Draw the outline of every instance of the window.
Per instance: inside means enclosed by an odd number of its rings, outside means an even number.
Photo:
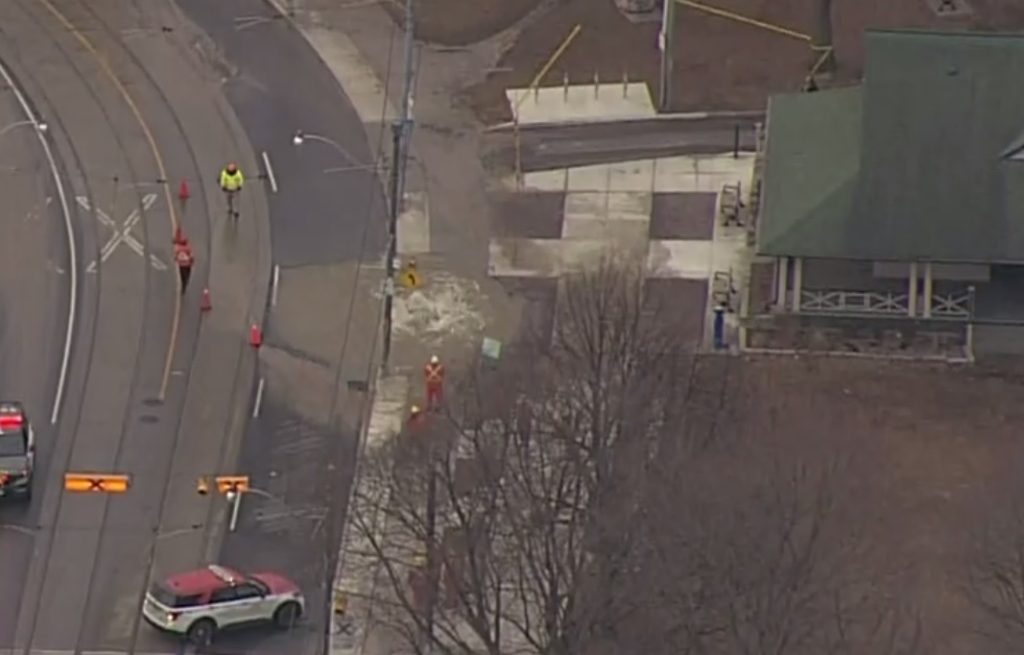
[[[246,584],[257,588],[262,595],[270,595],[270,590],[268,586],[261,581],[254,578],[250,578]]]
[[[236,592],[236,588],[228,586],[219,589],[212,594],[210,601],[212,603],[220,603],[233,601],[237,599]]]
[[[242,600],[249,600],[259,598],[262,594],[260,588],[253,584],[249,583],[245,583],[237,586],[235,589],[237,599]]]
[[[170,608],[182,608],[194,606],[200,603],[200,595],[180,595],[167,588],[160,584],[154,584],[150,590],[150,595],[159,603]]]
[[[16,433],[6,434],[0,435],[0,457],[15,457],[24,455],[26,452],[26,444],[20,431]]]

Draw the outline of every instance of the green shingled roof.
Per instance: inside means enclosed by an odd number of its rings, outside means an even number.
[[[757,236],[762,254],[885,260],[923,260],[969,262],[1024,262],[1024,82],[1024,36],[887,31],[867,32],[865,83],[856,88],[774,97],[770,100],[763,207]]]
[[[760,249],[764,254],[826,257],[841,256],[845,222],[850,214],[860,157],[861,88],[842,89],[771,97],[769,106],[762,214],[758,225]]]

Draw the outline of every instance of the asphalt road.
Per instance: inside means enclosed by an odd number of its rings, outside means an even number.
[[[371,171],[324,173],[328,169],[352,165],[346,157],[327,144],[310,141],[296,147],[291,140],[298,129],[334,140],[356,163],[372,162],[361,121],[336,80],[302,36],[283,20],[275,20],[276,12],[263,0],[176,0],[181,8],[215,43],[234,72],[224,86],[227,97],[256,151],[268,151],[280,190],[270,198],[274,260],[283,267],[370,258],[384,248],[386,232],[380,187]],[[252,23],[256,17],[266,18],[264,23]]]
[[[28,126],[12,126],[27,119],[11,88],[0,92],[0,130],[10,127],[0,138],[0,196],[5,200],[0,214],[5,236],[0,241],[0,399],[23,401],[34,427],[38,444],[36,470],[40,479],[45,481],[53,458],[55,433],[49,422],[62,358],[68,307],[69,262],[65,224],[48,161],[33,129]],[[14,500],[0,503],[0,577],[5,589],[19,589],[23,586],[32,545],[32,532],[39,519],[39,503],[24,503]],[[15,617],[8,607],[0,607],[0,639],[13,634]],[[42,483],[36,491],[44,491]]]
[[[144,185],[159,177],[143,139],[125,129],[128,118],[115,91],[96,82],[104,77],[95,63],[83,56],[71,33],[56,26],[39,5],[5,2],[0,23],[3,27],[2,56],[14,65],[51,124],[75,200],[82,270],[80,329],[64,415],[52,443],[55,466],[38,482],[46,484],[46,494],[35,502],[39,517],[31,550],[10,558],[8,563],[26,571],[27,578],[19,603],[4,604],[0,633],[9,644],[54,650],[97,647],[110,620],[108,612],[118,612],[139,590],[116,588],[116,581],[102,578],[113,563],[143,578],[153,520],[146,493],[113,498],[62,494],[60,478],[64,470],[136,470],[141,462],[166,455],[174,440],[163,438],[161,421],[143,421],[146,400],[159,389],[165,353],[170,337],[174,288],[167,241],[168,211]],[[142,219],[128,234],[152,259],[132,251],[129,239],[109,240],[114,231],[99,221],[106,214],[120,229],[136,211]],[[97,589],[115,595],[104,599]],[[40,59],[59,65],[39,65]]]
[[[238,255],[248,238],[217,226],[210,195],[186,211],[167,197],[167,184],[179,178],[192,180],[194,192],[224,160],[241,160],[255,183],[259,166],[225,143],[215,110],[195,100],[222,63],[209,57],[210,70],[190,71],[165,50],[167,16],[141,20],[138,3],[114,8],[67,0],[13,0],[0,6],[0,59],[10,63],[45,116],[72,196],[81,272],[77,334],[62,422],[41,448],[41,460],[54,462],[40,479],[42,493],[27,512],[10,518],[16,529],[0,531],[0,580],[12,601],[0,605],[0,648],[79,652],[174,652],[178,644],[139,623],[139,605],[150,576],[202,562],[202,544],[216,526],[192,521],[183,485],[195,484],[178,469],[231,469],[222,434],[246,427],[233,409],[239,388],[247,400],[244,357],[229,365],[226,356],[240,347],[213,318],[214,337],[200,333],[198,308],[189,303],[175,326],[175,287],[169,249],[170,219],[179,211],[201,261],[189,297],[193,303],[217,256],[258,291],[259,277]],[[298,129],[333,140],[358,161],[369,162],[369,148],[356,114],[331,75],[301,37],[279,21],[268,21],[265,30],[236,30],[236,17],[271,13],[257,0],[212,3],[184,0],[181,5],[211,35],[232,67],[224,89],[253,146],[273,163],[277,191],[269,198],[275,259],[284,266],[380,260],[385,231],[380,185],[368,172],[327,175],[323,170],[349,164],[334,149],[312,141],[296,149],[290,137]],[[277,494],[286,519],[268,517],[247,503],[241,530],[225,544],[222,560],[248,568],[272,567],[290,573],[302,583],[311,601],[311,620],[299,631],[257,640],[250,650],[308,652],[323,640],[324,593],[343,518],[355,430],[343,434],[326,420],[313,439],[299,428],[293,457],[268,455],[270,444],[280,445],[296,420],[285,403],[270,390],[260,419],[250,423],[241,468],[252,471],[255,483],[274,490],[274,478],[303,481]],[[76,495],[61,492],[64,470],[132,472],[132,491],[122,496]],[[241,322],[259,313],[237,300],[217,296],[216,308],[236,311]],[[192,360],[204,339],[224,339],[205,360]],[[43,377],[53,368],[42,358],[27,359]],[[48,333],[27,324],[25,334],[37,340]],[[3,332],[3,354],[17,351]],[[157,398],[166,378],[171,381],[165,398]],[[34,312],[46,306],[41,296],[32,302]],[[195,403],[192,423],[181,414]],[[166,164],[166,178],[157,163],[157,153]],[[26,247],[18,257],[33,258]]]
[[[177,645],[140,624],[139,607],[151,573],[183,560],[198,565],[208,536],[203,524],[169,525],[166,517],[179,515],[165,502],[184,481],[193,497],[194,483],[180,472],[195,460],[211,468],[224,467],[216,456],[231,429],[233,394],[247,369],[230,358],[244,352],[244,325],[257,313],[245,303],[255,290],[265,299],[266,280],[258,272],[253,223],[233,228],[211,216],[220,194],[203,197],[203,184],[234,148],[222,144],[230,130],[211,104],[193,106],[206,98],[204,83],[185,64],[166,70],[175,52],[168,39],[144,39],[129,52],[122,35],[138,24],[137,5],[98,8],[76,0],[14,0],[0,4],[0,58],[11,66],[51,127],[50,135],[72,198],[80,266],[78,329],[61,420],[55,433],[42,432],[41,459],[53,463],[41,475],[32,508],[18,519],[22,531],[0,530],[0,574],[8,601],[0,605],[0,648],[64,651],[174,652]],[[133,476],[131,492],[118,496],[62,493],[62,475],[65,470],[130,472]],[[182,219],[200,263],[180,314],[170,244],[173,216]],[[209,332],[199,332],[198,285],[222,282],[224,273],[236,278],[239,299],[220,294],[219,301],[236,327],[232,334],[222,319],[208,319]],[[192,179],[196,202],[179,208],[162,179]],[[30,284],[18,290],[28,318],[41,311],[45,298]],[[218,254],[221,277],[209,279],[210,257]],[[193,359],[203,343],[217,358]],[[31,360],[45,376],[48,362],[41,355]],[[174,83],[168,93],[150,70]],[[247,402],[249,386],[242,383],[242,402]],[[3,354],[8,357],[8,337],[4,333]],[[49,333],[37,327],[37,339]],[[246,200],[245,213],[256,206]],[[21,258],[33,258],[27,247]]]
[[[634,159],[728,152],[736,148],[742,151],[753,151],[756,144],[756,122],[763,120],[762,115],[724,118],[720,117],[611,122],[562,126],[523,127],[520,131],[520,161],[524,172],[596,164]],[[489,133],[486,139],[489,151],[488,160],[506,167],[514,166],[515,159],[515,141],[510,129]]]
[[[371,162],[370,148],[358,115],[328,69],[299,33],[275,15],[262,0],[178,0],[179,5],[213,39],[234,73],[225,86],[227,97],[255,148],[269,153],[279,190],[270,196],[274,261],[284,269],[323,264],[349,266],[358,261],[379,262],[386,243],[385,205],[379,181],[371,172],[324,173],[324,169],[346,166],[349,162],[330,145],[309,141],[297,148],[290,139],[297,129],[336,141],[355,162]],[[325,639],[329,580],[340,539],[358,434],[349,420],[341,427],[324,412],[322,417],[300,417],[277,385],[268,383],[259,416],[250,422],[238,469],[251,475],[253,484],[275,498],[253,497],[244,501],[238,531],[227,538],[221,556],[222,562],[248,571],[277,570],[292,576],[306,592],[310,608],[303,626],[285,635],[268,630],[222,636],[217,645],[217,652],[278,653],[318,653]],[[333,352],[325,366],[335,372],[328,376],[343,384],[348,377],[336,373],[339,366],[352,367],[352,356],[344,351],[342,343],[363,341],[346,333],[352,321],[343,320],[334,338],[338,345],[324,349],[324,343],[288,343],[296,352]],[[312,303],[302,312],[284,315],[271,311],[274,324],[316,322],[326,310]],[[345,286],[338,288],[338,306],[344,307],[349,300]],[[325,391],[332,398],[339,395],[338,388]],[[250,22],[258,15],[269,19],[261,23]],[[345,311],[364,311],[358,306]]]

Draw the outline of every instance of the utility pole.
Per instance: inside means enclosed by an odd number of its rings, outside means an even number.
[[[661,30],[659,34],[659,48],[661,52],[661,62],[659,103],[661,111],[668,111],[671,105],[673,66],[675,11],[676,0],[662,0],[663,6],[661,25]]]
[[[382,359],[382,368],[386,370],[389,364],[393,326],[393,306],[395,287],[394,280],[397,262],[397,242],[398,218],[401,212],[404,193],[405,173],[413,122],[412,114],[413,90],[415,77],[414,22],[413,0],[405,0],[404,70],[405,74],[402,102],[399,109],[400,117],[392,123],[392,163],[389,182],[389,239],[386,264],[384,323],[384,341]]]
[[[816,9],[815,31],[811,41],[813,55],[812,66],[812,75],[818,73],[827,75],[835,72],[836,64],[833,48],[832,9],[833,0],[816,0]]]

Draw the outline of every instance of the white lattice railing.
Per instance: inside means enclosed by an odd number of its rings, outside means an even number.
[[[907,293],[880,292],[873,291],[819,290],[802,290],[800,301],[800,311],[814,313],[896,315],[909,315],[909,297]],[[955,294],[932,294],[931,318],[969,318],[971,314],[971,293],[969,291]],[[917,308],[919,314],[923,313],[923,302],[919,302]]]
[[[815,290],[805,290],[801,292],[800,307],[801,311],[810,312],[845,313],[863,313],[891,315],[908,313],[908,294],[904,293],[827,290],[823,291]]]
[[[933,295],[931,312],[933,316],[947,318],[969,318],[971,315],[972,295],[970,291],[966,291],[958,294]]]

